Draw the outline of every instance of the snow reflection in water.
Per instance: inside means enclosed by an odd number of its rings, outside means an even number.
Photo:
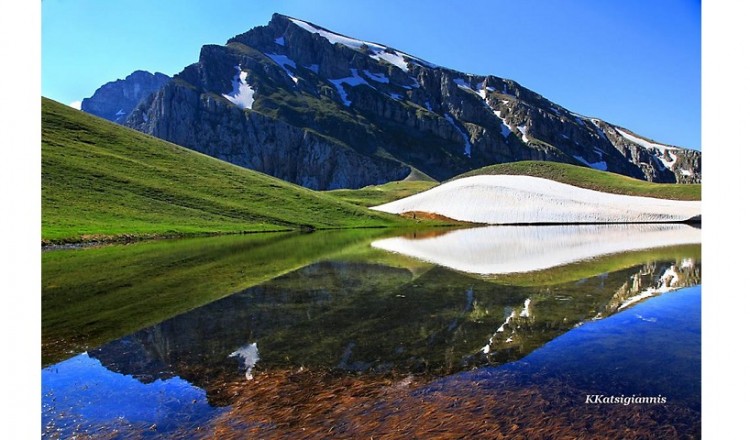
[[[396,237],[373,241],[371,245],[376,248],[394,252],[463,272],[481,274],[499,274],[532,272],[611,254],[661,247],[701,243],[700,229],[685,224],[617,224],[611,225],[502,226],[493,226],[456,230],[437,236],[422,238]]]

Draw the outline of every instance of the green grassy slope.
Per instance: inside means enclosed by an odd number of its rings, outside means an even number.
[[[421,180],[407,180],[401,181],[389,182],[385,184],[368,186],[360,189],[344,189],[327,191],[327,194],[331,195],[343,201],[366,207],[375,206],[410,196],[437,186],[437,182]]]
[[[97,239],[112,239],[121,236],[138,237],[280,230],[389,226],[403,224],[404,220],[347,203],[328,194],[312,191],[260,173],[238,167],[89,115],[42,97],[42,240],[48,242],[76,242]]]
[[[478,175],[525,175],[549,179],[576,186],[604,192],[629,195],[679,200],[701,200],[701,184],[665,184],[648,182],[608,172],[596,170],[586,167],[553,162],[531,161],[517,162],[493,165],[468,172],[455,177],[454,179]]]

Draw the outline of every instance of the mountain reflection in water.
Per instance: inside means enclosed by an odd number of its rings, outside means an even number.
[[[419,384],[481,367],[480,371],[524,359],[531,353],[577,327],[638,307],[641,301],[677,289],[701,284],[700,231],[686,225],[614,225],[615,227],[569,226],[563,227],[497,227],[453,231],[434,237],[415,240],[401,237],[381,240],[355,255],[315,263],[90,350],[88,356],[114,372],[133,377],[146,385],[178,377],[206,391],[207,402],[214,407],[230,407],[237,403],[241,381],[250,380],[257,384],[275,375],[302,372],[345,378],[353,373],[360,377],[392,378],[393,383]],[[470,271],[454,262],[473,255],[481,261],[482,270]],[[510,263],[528,268],[526,272],[498,273]],[[46,420],[59,415],[54,407],[44,414]],[[375,248],[387,248],[407,254],[409,258]]]

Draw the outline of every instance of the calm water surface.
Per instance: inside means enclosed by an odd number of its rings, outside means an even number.
[[[276,437],[352,437],[368,433],[400,438],[451,434],[433,422],[448,414],[463,432],[492,438],[499,432],[541,436],[554,431],[556,422],[572,428],[580,438],[596,438],[632,423],[634,436],[644,426],[657,438],[689,438],[700,433],[700,230],[684,225],[615,225],[591,226],[493,227],[423,233],[320,233],[272,238],[220,238],[91,250],[50,252],[43,260],[43,310],[42,433],[46,438],[68,438],[79,434],[105,438]],[[587,396],[662,397],[659,404],[586,404]],[[107,295],[114,292],[132,299],[122,305]],[[97,301],[112,301],[97,309]]]

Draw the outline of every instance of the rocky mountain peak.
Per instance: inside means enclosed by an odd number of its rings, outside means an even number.
[[[511,80],[491,75],[475,75],[442,67],[385,45],[339,34],[316,24],[275,13],[268,25],[255,28],[229,39],[226,45],[204,45],[197,63],[186,67],[162,89],[139,105],[127,119],[126,125],[228,161],[316,189],[356,187],[404,178],[415,169],[440,181],[485,165],[522,160],[548,160],[585,166],[658,182],[700,182],[700,152],[658,143],[601,120],[576,114]]]
[[[123,123],[129,114],[141,100],[160,88],[168,82],[170,78],[166,75],[158,72],[152,73],[141,70],[136,70],[125,78],[116,80],[103,85],[90,97],[82,100],[81,109],[86,112],[119,123]]]

